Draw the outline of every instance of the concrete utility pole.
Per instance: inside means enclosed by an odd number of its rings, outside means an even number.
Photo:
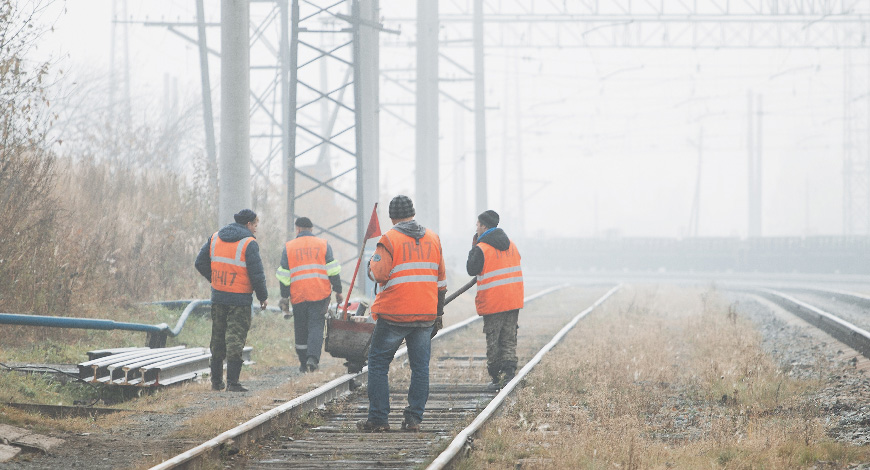
[[[485,107],[484,55],[483,0],[474,0],[473,15],[474,83],[475,146],[476,213],[480,213],[488,209],[487,194],[486,142]]]
[[[417,0],[417,54],[416,107],[416,167],[415,178],[416,186],[415,205],[417,209],[417,219],[423,225],[438,232],[439,226],[439,146],[438,139],[439,129],[438,96],[438,2],[431,0]]]
[[[291,138],[290,131],[293,120],[291,113],[295,116],[295,109],[291,108],[290,87],[290,72],[291,68],[290,57],[290,39],[289,35],[290,25],[290,9],[289,0],[279,0],[280,18],[281,23],[280,32],[280,41],[279,46],[281,86],[280,94],[281,98],[281,122],[282,146],[281,150],[282,160],[282,180],[289,183],[290,167],[294,164],[295,149],[290,146]],[[291,205],[290,201],[293,187],[288,183],[285,187],[285,221],[284,239],[291,239],[294,227],[294,221],[289,210]],[[292,106],[295,108],[295,101]]]
[[[762,168],[763,150],[763,95],[757,97],[756,121],[757,129],[755,139],[756,148],[754,176],[755,182],[755,196],[753,214],[755,232],[754,236],[761,237],[763,233],[762,209],[763,205],[763,172]]]
[[[250,147],[249,143],[250,83],[249,4],[248,0],[221,0],[221,118],[219,184],[219,225],[233,222],[233,214],[242,209],[251,207],[250,172]]]
[[[115,125],[123,124],[128,131],[131,126],[131,104],[129,50],[129,33],[127,0],[112,0],[112,13],[113,21],[111,29],[110,54],[110,97],[111,117]],[[119,86],[118,81],[117,68],[118,42],[120,42],[123,69],[122,74],[121,92],[122,94],[120,104],[117,96]],[[119,103],[122,111],[118,110]],[[119,24],[121,29],[118,33]]]
[[[472,220],[468,216],[468,206],[466,172],[465,133],[465,115],[466,111],[458,105],[454,104],[453,129],[454,180],[453,193],[453,201],[452,218],[454,222],[453,230],[462,233],[472,230],[473,226]]]
[[[697,148],[698,151],[697,164],[696,183],[691,211],[688,233],[688,237],[698,237],[699,233],[700,199],[702,177],[703,153],[703,128],[699,126]]]
[[[523,152],[522,99],[522,83],[519,64],[520,64],[519,50],[514,50],[514,57],[515,101],[515,140],[516,138],[515,151],[517,156],[516,165],[517,184],[516,189],[518,204],[518,210],[516,219],[516,223],[511,232],[522,239],[525,235],[525,202],[524,177]]]
[[[197,32],[199,56],[200,61],[204,127],[205,129],[206,147],[208,162],[208,176],[210,188],[217,188],[217,156],[213,117],[213,110],[212,106],[207,44],[204,9],[204,0],[196,0],[197,22]]]
[[[762,203],[762,165],[761,161],[762,155],[762,96],[757,96],[757,106],[752,92],[747,92],[747,144],[748,160],[747,164],[748,174],[748,237],[762,237],[762,219],[761,215]]]
[[[358,180],[358,198],[362,216],[358,218],[358,233],[360,240],[367,227],[371,210],[379,199],[379,46],[380,27],[376,27],[380,20],[378,0],[360,0],[360,6],[359,55],[354,61],[358,68],[360,84],[356,90],[360,91],[359,110],[361,125],[361,145],[358,145],[360,156],[357,170]],[[437,131],[436,133],[436,157],[437,155]],[[436,159],[436,176],[437,174],[437,157]]]

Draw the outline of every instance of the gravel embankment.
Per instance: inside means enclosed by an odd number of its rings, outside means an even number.
[[[870,383],[867,360],[827,335],[770,303],[755,297],[736,296],[732,299],[738,303],[738,313],[751,319],[757,326],[763,337],[763,347],[793,377],[821,379],[825,386],[811,398],[827,415],[828,435],[838,441],[859,445],[870,445]],[[838,314],[848,310],[850,315],[860,315],[855,307],[837,309]],[[826,308],[833,307],[828,303],[819,307]]]

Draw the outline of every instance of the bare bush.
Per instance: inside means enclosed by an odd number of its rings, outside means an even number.
[[[4,221],[0,226],[0,293],[0,310],[46,310],[57,306],[56,301],[64,299],[55,290],[64,288],[56,280],[57,255],[48,250],[57,214],[52,192],[55,158],[48,150],[46,131],[50,125],[49,102],[45,89],[45,81],[48,71],[48,63],[30,63],[26,58],[42,30],[33,26],[42,6],[40,2],[30,2],[25,8],[12,0],[0,0],[0,217]]]
[[[148,118],[124,127],[113,121],[100,95],[99,79],[74,81],[71,93],[54,87],[57,104],[48,99],[50,63],[30,63],[26,59],[45,29],[38,26],[42,3],[0,0],[0,196],[0,310],[8,312],[91,316],[90,305],[107,302],[117,305],[163,297],[190,296],[197,286],[191,263],[202,241],[213,229],[214,211],[204,182],[208,168],[189,164],[203,161],[197,138],[193,108],[169,120],[157,115],[141,113]],[[199,171],[183,173],[178,168],[194,166]],[[51,149],[63,151],[59,157]]]
[[[75,161],[65,160],[57,191],[64,194],[64,215],[68,229],[64,244],[77,253],[83,298],[106,299],[122,304],[134,300],[149,300],[162,297],[189,296],[195,291],[197,278],[192,273],[192,260],[209,231],[214,211],[207,200],[179,176],[161,170],[141,171],[116,168],[107,163],[99,163],[91,159]]]

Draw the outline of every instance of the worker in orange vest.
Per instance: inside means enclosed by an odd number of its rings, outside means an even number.
[[[263,267],[259,252],[259,246],[255,238],[259,221],[256,213],[249,209],[245,209],[234,215],[235,222],[224,227],[210,237],[202,247],[195,261],[195,267],[211,284],[212,315],[211,354],[211,374],[212,390],[222,390],[225,386],[223,382],[223,360],[227,360],[227,391],[242,392],[248,391],[238,382],[243,361],[242,354],[251,322],[253,293],[257,295],[262,310],[266,308],[268,295]]]
[[[369,407],[367,419],[357,422],[358,429],[368,432],[389,431],[388,416],[390,410],[388,374],[390,364],[403,340],[407,343],[407,352],[411,370],[411,381],[408,393],[408,406],[404,409],[401,430],[406,431],[419,431],[429,393],[429,367],[431,339],[441,322],[446,290],[446,272],[439,236],[414,221],[415,211],[411,198],[400,194],[392,199],[389,206],[389,215],[394,226],[379,239],[376,250],[368,264],[371,277],[378,283],[379,291],[371,308],[372,316],[376,321],[368,356],[368,387]]]
[[[478,315],[483,316],[487,347],[487,367],[492,380],[489,388],[498,389],[515,376],[517,364],[516,350],[519,309],[523,307],[524,291],[521,264],[521,257],[515,245],[498,225],[500,216],[494,211],[488,210],[479,215],[472,247],[468,255],[467,264],[467,274],[477,277],[477,292],[475,302]]]
[[[340,276],[341,267],[338,261],[334,259],[332,248],[327,241],[312,235],[313,224],[308,217],[300,217],[295,221],[296,238],[286,242],[276,275],[280,283],[281,297],[279,304],[286,318],[290,318],[289,307],[291,303],[294,321],[295,347],[300,363],[300,372],[313,372],[318,369],[322,346],[325,320],[331,291],[335,292],[336,302],[340,304],[343,300]]]

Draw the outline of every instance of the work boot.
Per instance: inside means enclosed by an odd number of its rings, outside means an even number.
[[[248,390],[239,383],[239,378],[243,361],[227,361],[227,385],[226,390],[233,392],[247,392]]]
[[[318,364],[317,360],[313,357],[309,357],[307,360],[307,368],[309,372],[313,372],[317,371],[319,367]]]
[[[361,419],[356,424],[358,430],[365,432],[385,432],[390,430],[389,424],[387,423],[380,424],[371,422],[366,419]]]
[[[514,378],[516,374],[516,369],[515,365],[513,366],[507,366],[502,369],[503,376],[502,377],[502,384],[506,384]]]
[[[300,372],[303,373],[307,372],[308,370],[307,365],[303,363],[304,364],[300,364],[299,369]]]
[[[500,381],[501,375],[501,368],[497,367],[492,367],[488,366],[487,369],[493,383],[497,383]]]
[[[487,384],[485,388],[486,391],[495,392],[499,391],[502,387],[501,383],[497,381],[494,380],[494,381]]]
[[[401,426],[401,431],[412,432],[420,432],[420,422],[409,413],[407,407],[403,413],[403,420]]]
[[[486,387],[486,391],[497,391],[502,388],[501,373],[498,368],[488,367],[488,371],[491,377],[491,381]]]
[[[211,371],[210,370],[211,388],[212,390],[217,391],[223,390],[226,386],[223,380],[223,360],[219,361],[212,361],[210,365]]]

